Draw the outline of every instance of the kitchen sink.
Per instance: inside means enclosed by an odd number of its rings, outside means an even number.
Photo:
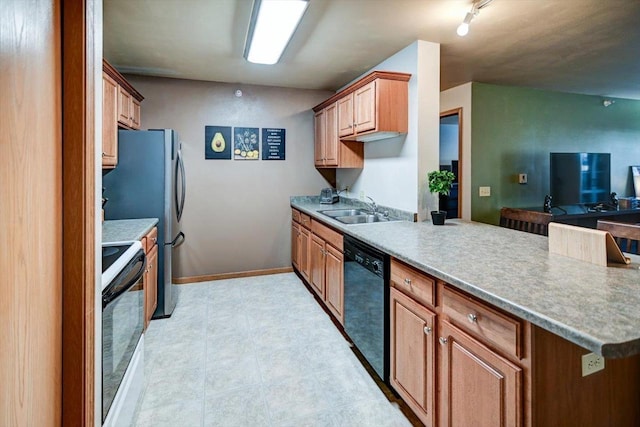
[[[331,210],[318,211],[321,213],[345,224],[358,224],[380,222],[399,221],[399,219],[386,216],[380,213],[373,214],[367,211],[359,209],[337,209]]]
[[[318,211],[325,215],[333,218],[340,217],[345,217],[361,215],[367,215],[369,212],[358,209],[333,209],[335,210],[330,210]]]
[[[357,224],[379,222],[387,222],[391,220],[388,217],[386,218],[381,215],[366,214],[358,215],[339,217],[333,218],[346,224]]]

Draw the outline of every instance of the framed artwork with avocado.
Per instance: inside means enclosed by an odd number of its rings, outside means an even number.
[[[259,128],[238,127],[234,127],[233,138],[234,136],[234,160],[259,160],[259,155],[260,145]]]
[[[205,159],[221,159],[230,160],[231,158],[232,147],[231,132],[231,127],[225,126],[205,126]]]

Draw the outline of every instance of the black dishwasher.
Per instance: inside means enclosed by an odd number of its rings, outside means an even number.
[[[389,373],[389,256],[382,252],[345,234],[344,239],[344,295],[345,331],[356,347],[383,381],[388,383]]]

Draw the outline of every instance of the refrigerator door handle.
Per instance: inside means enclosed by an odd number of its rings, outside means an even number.
[[[179,246],[184,242],[186,238],[184,233],[181,230],[176,237],[169,243],[167,244],[169,245],[173,248]]]
[[[180,221],[183,211],[185,201],[186,185],[185,181],[186,177],[184,168],[184,164],[181,152],[181,150],[177,150],[177,160],[175,172],[175,182],[179,181],[178,180],[178,174],[180,174],[181,182],[181,196],[179,201],[178,198],[178,191],[175,192],[175,200],[177,219],[178,223]]]

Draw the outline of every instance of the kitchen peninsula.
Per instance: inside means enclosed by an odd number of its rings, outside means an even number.
[[[546,237],[463,220],[449,220],[445,226],[434,226],[430,223],[393,222],[351,225],[344,225],[318,212],[322,210],[346,208],[347,204],[321,205],[312,199],[293,197],[291,207],[392,256],[392,295],[403,290],[393,279],[394,263],[402,269],[433,283],[433,303],[419,304],[412,300],[406,307],[417,307],[411,314],[427,313],[424,329],[424,354],[413,355],[424,362],[422,366],[424,382],[413,396],[409,385],[400,395],[427,425],[450,425],[457,396],[451,385],[453,368],[458,365],[467,381],[478,379],[478,405],[494,408],[504,425],[548,426],[557,425],[637,425],[640,421],[640,319],[640,257],[631,255],[631,265],[613,265],[606,268],[550,254]],[[607,359],[604,371],[582,377],[581,357],[591,351]],[[500,332],[507,340],[494,339],[490,334],[492,325],[505,326]],[[474,307],[467,316],[455,317],[467,307]],[[494,324],[482,329],[483,317]],[[403,354],[405,366],[412,358]],[[439,422],[434,422],[434,412],[438,414]],[[497,387],[483,389],[488,384]],[[475,407],[467,401],[466,407]]]

